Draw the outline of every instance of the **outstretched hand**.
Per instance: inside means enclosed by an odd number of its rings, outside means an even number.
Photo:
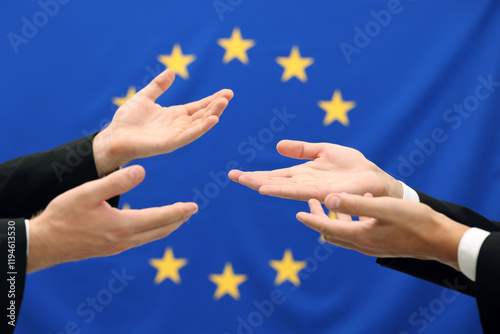
[[[198,101],[178,106],[163,107],[155,102],[173,83],[176,74],[171,70],[167,69],[150,82],[147,86],[136,94],[117,110],[110,125],[94,138],[94,155],[99,176],[107,174],[120,166],[133,160],[168,153],[188,144],[200,137],[218,123],[219,118],[233,96],[233,92],[228,89],[221,90],[212,95]]]
[[[306,201],[313,198],[323,202],[326,196],[331,193],[345,192],[362,195],[366,193],[371,193],[375,196],[389,196],[399,198],[403,198],[403,190],[401,184],[364,157],[360,152],[354,149],[338,145],[326,143],[309,143],[300,141],[284,140],[278,143],[277,150],[281,155],[297,159],[306,159],[310,161],[292,167],[269,171],[244,172],[237,170],[230,171],[229,178],[234,181],[258,191],[262,194],[279,197]]]
[[[53,199],[40,215],[30,220],[29,229],[29,237],[28,272],[43,269],[61,263],[89,258],[106,256],[116,254],[128,249],[165,237],[171,233],[192,216],[197,210],[197,203],[178,203],[168,206],[138,210],[120,210],[109,205],[106,200],[124,193],[136,187],[145,178],[145,170],[140,166],[132,166],[113,173],[103,178],[85,183],[66,192]]]
[[[324,212],[320,202],[314,199],[309,200],[310,213],[302,212],[297,213],[297,219],[313,229],[321,233],[326,241],[344,248],[352,249],[367,255],[382,257],[405,257],[428,260],[436,260],[460,270],[458,266],[458,246],[463,235],[469,227],[454,221],[442,214],[421,203],[391,198],[372,198],[371,194],[367,194],[363,197],[356,195],[340,194],[332,194],[327,197],[325,201],[327,208],[337,213],[337,219],[330,219]],[[360,217],[358,221],[352,221],[351,215]]]

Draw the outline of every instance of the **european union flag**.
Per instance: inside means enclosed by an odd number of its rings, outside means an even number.
[[[477,333],[481,331],[474,299],[379,266],[372,258],[321,242],[318,234],[295,220],[295,213],[308,209],[305,203],[267,197],[228,181],[229,169],[268,170],[296,164],[275,152],[275,145],[281,138],[335,143],[356,148],[394,177],[438,198],[466,205],[494,220],[500,220],[500,156],[499,152],[500,96],[500,3],[494,0],[432,1],[419,0],[347,1],[250,1],[246,0],[120,1],[27,0],[3,3],[0,18],[1,40],[0,55],[2,128],[0,132],[2,161],[49,148],[100,130],[124,102],[168,66],[178,74],[175,83],[157,102],[165,106],[191,102],[222,88],[231,88],[236,94],[218,125],[201,139],[173,153],[136,162],[147,168],[146,182],[121,198],[120,207],[137,209],[183,201],[197,201],[201,211],[168,238],[114,256],[61,265],[29,276],[16,333],[72,334],[83,333],[222,333],[233,334],[270,333]]]

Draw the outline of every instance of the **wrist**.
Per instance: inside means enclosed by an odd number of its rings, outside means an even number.
[[[108,129],[104,129],[104,130],[100,132],[94,137],[93,144],[94,159],[98,176],[102,177],[114,171],[120,167],[123,163],[119,161],[118,156],[113,150]]]
[[[404,190],[402,184],[397,180],[388,174],[382,171],[383,173],[382,178],[382,182],[383,182],[385,186],[385,190],[383,196],[385,196],[399,199],[403,199],[404,195]]]
[[[54,241],[45,231],[48,226],[47,222],[43,221],[46,219],[41,215],[40,215],[30,220],[29,227],[29,250],[27,260],[27,272],[29,273],[43,269],[52,266],[51,260],[53,256],[49,254],[53,248],[54,244],[49,244],[49,240]]]
[[[460,271],[458,260],[458,251],[460,242],[466,231],[470,229],[470,227],[456,222],[444,215],[436,212],[433,216],[437,229],[430,234],[433,238],[430,249],[433,249],[432,254],[433,254],[432,259],[448,265],[457,270]]]

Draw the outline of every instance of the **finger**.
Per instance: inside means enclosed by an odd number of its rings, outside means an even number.
[[[154,101],[160,97],[172,84],[175,78],[175,74],[172,69],[167,69],[156,77],[145,87],[138,93]]]
[[[272,171],[244,172],[239,178],[238,182],[253,189],[257,190],[260,186],[267,185],[280,185],[284,183],[293,183],[289,179],[291,176],[289,168],[285,168]]]
[[[238,182],[239,177],[244,174],[244,172],[236,169],[232,169],[234,170],[229,171],[228,175],[229,179],[230,179],[235,182]]]
[[[162,207],[142,209],[143,210],[131,210],[124,213],[126,221],[129,222],[131,228],[134,233],[138,233],[163,227],[179,220],[187,219],[197,212],[198,208],[197,204],[192,202],[184,203],[179,202],[172,205]]]
[[[339,212],[335,212],[336,216],[336,217],[338,220],[347,221],[352,221],[352,217],[350,215]]]
[[[278,184],[265,184],[261,186],[258,190],[260,194],[265,195],[282,198],[298,200],[306,201],[312,198],[316,199],[321,202],[325,201],[324,200],[325,196],[320,190],[315,187],[312,187],[295,183],[290,180],[286,179],[280,179]]]
[[[370,193],[365,193],[364,196],[366,198],[373,198],[373,195]],[[368,219],[371,217],[364,216],[360,216],[359,219],[362,220]]]
[[[214,115],[220,117],[226,108],[229,103],[230,99],[224,98],[219,97],[214,103],[215,104],[211,105],[207,108],[208,110],[207,114],[210,115]]]
[[[290,179],[284,178],[278,177],[280,178],[273,178],[263,177],[265,178],[258,177],[254,174],[245,173],[239,177],[238,181],[239,183],[257,191],[261,192],[261,194],[266,194],[260,191],[262,188],[266,189],[271,186],[276,187],[280,190],[277,191],[281,192],[282,187],[290,186],[291,188],[295,188],[299,185],[293,183]]]
[[[226,106],[232,98],[233,97],[233,93],[230,89],[225,89],[220,91],[216,94],[214,99],[204,108],[208,114],[216,115],[220,116],[225,107],[221,109],[217,107],[217,103],[218,104],[220,100],[226,102]]]
[[[300,221],[309,227],[317,231],[325,236],[334,236],[342,240],[351,240],[355,236],[356,230],[356,226],[339,220],[332,220],[325,216],[318,216],[311,213],[299,212],[296,217]]]
[[[132,189],[142,182],[145,176],[145,171],[143,167],[138,165],[134,165],[117,171],[103,178],[85,183],[83,185],[73,189],[73,191],[77,192],[81,202],[92,205],[93,204],[97,204],[114,197],[122,194]]]
[[[227,106],[229,102],[230,101],[224,98],[217,98],[206,108],[198,110],[193,114],[191,116],[191,121],[193,122],[199,120],[203,121],[203,120],[207,118],[207,117],[214,116],[220,117]]]
[[[219,117],[214,115],[210,115],[205,119],[194,124],[182,132],[182,134],[179,138],[181,139],[181,145],[183,146],[197,139],[210,130],[214,126],[218,123]],[[228,101],[224,99],[220,99],[218,103],[218,108],[222,110],[227,106]]]
[[[301,141],[285,140],[281,140],[277,145],[277,149],[280,154],[287,157],[298,159],[308,159],[312,160],[317,158],[321,152],[330,144],[324,143],[310,143]]]
[[[169,235],[177,229],[184,223],[189,220],[190,216],[186,216],[181,218],[166,225],[141,232],[133,236],[132,243],[138,246],[151,242],[164,238]]]
[[[223,89],[211,95],[200,100],[189,103],[185,105],[186,106],[188,115],[191,115],[195,113],[200,110],[204,109],[210,106],[210,104],[217,100],[217,99],[222,98],[228,101],[229,102],[235,94],[231,90],[227,89]]]
[[[314,199],[310,199],[308,202],[311,214],[322,217],[327,217],[320,202],[318,200]]]
[[[245,175],[250,178],[261,179],[262,181],[262,185],[265,183],[270,183],[277,184],[281,181],[276,180],[277,176],[282,182],[281,177],[277,174],[288,175],[290,174],[287,172],[288,168],[285,169],[272,171],[266,171],[246,172],[234,169],[230,171],[228,175],[230,179],[236,182],[239,182],[239,178],[243,175]],[[241,183],[245,186],[247,184]]]
[[[349,249],[353,250],[360,251],[360,248],[356,244],[346,241],[332,237],[331,237],[327,235],[323,235],[324,240],[329,243],[343,248],[345,249]]]

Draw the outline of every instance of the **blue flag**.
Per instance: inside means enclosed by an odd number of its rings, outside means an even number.
[[[355,148],[394,177],[435,197],[465,205],[496,221],[500,219],[499,135],[500,113],[500,3],[494,0],[472,1],[385,0],[381,1],[247,1],[241,0],[127,1],[28,0],[4,3],[0,14],[1,132],[1,161],[50,148],[103,129],[119,106],[168,66],[178,74],[172,87],[157,102],[165,106],[188,103],[226,87],[236,94],[216,127],[194,143],[172,153],[135,162],[146,167],[147,175],[143,184],[121,197],[120,208],[138,209],[195,200],[201,209],[192,219],[167,238],[113,256],[65,264],[29,275],[16,333],[70,334],[85,333],[218,333],[225,334],[278,333],[481,333],[475,299],[376,265],[374,258],[321,242],[319,235],[294,219],[297,212],[307,210],[307,203],[263,196],[228,180],[228,170],[271,170],[299,163],[279,155],[274,148],[280,139],[335,143]]]

